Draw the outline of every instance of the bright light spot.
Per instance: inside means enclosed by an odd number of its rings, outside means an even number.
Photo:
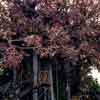
[[[69,8],[67,11],[67,13],[69,13],[71,9]]]
[[[8,1],[4,1],[0,0],[1,5],[5,7],[6,9],[8,7],[7,2]]]
[[[97,79],[97,80],[100,85],[100,72],[97,72],[99,71],[95,68],[93,68],[91,72],[92,77],[95,79]]]
[[[36,11],[40,9],[41,7],[41,5],[39,4],[35,6],[35,9]]]

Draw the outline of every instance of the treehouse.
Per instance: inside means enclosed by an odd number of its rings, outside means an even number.
[[[70,71],[69,67],[67,70],[64,69],[64,66],[68,66],[69,65],[64,64],[62,60],[60,58],[57,60],[51,60],[47,58],[42,58],[37,54],[35,53],[31,47],[20,47],[16,46],[16,48],[20,48],[24,50],[26,52],[32,56],[25,56],[24,59],[23,59],[19,70],[15,69],[17,68],[12,67],[11,72],[8,74],[13,73],[9,76],[12,78],[10,78],[11,80],[8,86],[6,92],[9,93],[5,95],[13,95],[13,96],[9,98],[15,98],[15,94],[16,96],[16,98],[20,98],[26,100],[26,97],[29,100],[60,100],[59,96],[61,95],[65,97],[63,98],[68,98],[69,100],[70,96],[69,91],[69,86],[67,92],[66,91],[65,87],[66,87],[66,73],[70,72]],[[60,84],[62,84],[61,87],[61,89],[59,89]],[[65,80],[65,84],[62,83],[64,83],[63,80]],[[2,46],[2,50],[4,49]],[[60,73],[61,71],[62,69],[62,73]],[[67,78],[69,77],[67,74]],[[7,68],[7,65],[6,67],[3,68]],[[22,43],[21,41],[20,45]],[[1,67],[3,65],[2,63]],[[72,77],[71,75],[70,78]],[[65,78],[65,79],[61,79],[64,78]],[[64,72],[66,71],[68,72]],[[17,91],[17,95],[16,93]],[[71,66],[70,67],[71,69]]]
[[[0,85],[1,89],[1,91],[3,94],[3,88],[7,88],[8,89],[4,89],[5,90],[4,94],[1,95],[8,95],[6,96],[12,95],[12,96],[8,98],[13,98],[13,100],[15,100],[15,95],[17,100],[17,98],[23,99],[27,98],[29,100],[39,100],[37,99],[42,100],[54,100],[53,82],[52,70],[52,66],[49,64],[44,64],[43,60],[40,60],[39,56],[36,54],[35,54],[33,50],[29,48],[27,48],[21,47],[26,51],[24,52],[31,53],[32,56],[26,56],[23,60],[21,65],[21,69],[18,70],[12,66],[12,69],[8,70],[9,68],[3,64],[4,49],[5,49],[3,45],[1,49],[0,47],[0,54],[2,55],[0,59],[1,61],[2,59],[0,66],[0,72],[3,72],[3,76],[0,76],[1,83],[2,83],[4,79],[6,83],[5,84],[4,82],[5,86]],[[4,77],[4,73],[8,75]],[[8,72],[6,71],[7,69],[8,71]],[[4,97],[3,100],[5,100]],[[9,86],[8,84],[9,82]],[[17,91],[17,95],[16,93]]]

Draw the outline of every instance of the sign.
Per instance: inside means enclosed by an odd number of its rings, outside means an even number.
[[[49,74],[48,71],[40,71],[39,74],[39,82],[42,83],[48,83],[49,78]]]

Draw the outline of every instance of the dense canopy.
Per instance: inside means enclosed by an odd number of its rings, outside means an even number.
[[[52,58],[55,56],[59,56],[65,60],[71,59],[75,62],[78,60],[85,60],[89,59],[90,63],[98,65],[100,62],[99,63],[100,55],[100,49],[99,51],[100,43],[100,22],[99,24],[100,18],[99,19],[100,13],[100,1],[98,0],[74,0],[70,1],[66,0],[9,0],[1,0],[0,3],[0,24],[0,36],[0,43],[1,45],[4,41],[7,46],[6,54],[8,54],[9,50],[11,50],[11,54],[8,56],[12,55],[19,56],[22,55],[24,56],[24,52],[23,54],[18,54],[23,52],[20,48],[19,52],[17,49],[21,47],[33,47],[34,50],[42,57],[48,57]],[[5,63],[9,65],[8,63],[12,64],[13,67],[13,63],[11,63],[10,59],[6,59],[7,58],[11,58],[6,55],[5,56],[4,64]],[[19,47],[18,43],[16,42],[21,42]],[[17,57],[21,60],[23,58]],[[17,63],[20,63],[19,59]],[[15,51],[17,54],[15,55]]]

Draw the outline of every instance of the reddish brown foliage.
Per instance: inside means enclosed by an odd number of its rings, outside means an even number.
[[[7,13],[2,14],[4,15],[0,17],[0,22],[1,20],[2,24],[0,27],[0,38],[13,39],[22,39],[27,45],[25,46],[33,46],[38,53],[43,57],[49,57],[58,56],[58,55],[66,59],[77,59],[83,55],[87,60],[87,57],[89,57],[90,61],[93,57],[94,61],[100,61],[94,59],[99,59],[100,51],[99,53],[100,41],[100,17],[99,19],[100,13],[100,4],[99,0],[74,0],[70,3],[63,0],[37,0],[39,1],[24,0],[24,2],[20,2],[20,0],[19,1],[19,3],[14,1],[8,2],[8,9],[5,9],[1,4],[0,7],[3,9],[0,13],[7,12]],[[3,16],[7,16],[6,18]]]
[[[5,57],[5,61],[4,62],[7,67],[11,68],[15,67],[16,68],[17,67],[18,69],[18,67],[21,62],[23,58],[23,53],[19,51],[17,51],[15,47],[11,46],[12,47],[8,47],[5,52],[4,59]]]

